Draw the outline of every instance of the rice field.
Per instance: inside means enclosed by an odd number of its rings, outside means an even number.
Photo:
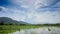
[[[18,31],[24,30],[25,32],[25,29],[28,33],[28,29],[34,29],[33,30],[34,31],[35,28],[41,28],[44,29],[41,27],[48,27],[46,28],[50,31],[49,27],[53,27],[51,26],[46,25],[48,26],[46,26],[42,25],[44,26],[38,25],[0,25],[0,34],[5,34],[12,33]],[[34,32],[29,32],[31,33],[29,34],[34,34]],[[54,27],[60,27],[58,26],[52,26]],[[35,34],[36,34],[36,33],[35,32]],[[59,29],[60,29],[60,28],[59,28]],[[30,30],[30,31],[31,31],[31,30]]]

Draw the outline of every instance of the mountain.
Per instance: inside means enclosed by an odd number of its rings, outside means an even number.
[[[0,17],[0,23],[3,22],[5,24],[28,24],[28,23],[21,21],[17,21],[7,17]]]

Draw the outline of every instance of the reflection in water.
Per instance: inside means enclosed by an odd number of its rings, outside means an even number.
[[[44,27],[42,28],[34,29],[30,29],[26,30],[28,29],[19,31],[12,33],[13,34],[60,34],[60,29],[56,27],[52,27],[46,28],[48,27]]]

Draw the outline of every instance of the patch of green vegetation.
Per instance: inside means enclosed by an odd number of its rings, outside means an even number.
[[[0,34],[6,34],[11,33],[16,31],[20,31],[21,29],[25,29],[36,28],[40,27],[41,26],[37,26],[29,25],[0,25]]]
[[[0,34],[6,34],[14,32],[19,31],[22,29],[26,29],[37,28],[44,27],[55,26],[59,27],[60,25],[58,24],[59,25],[50,24],[46,24],[42,25],[44,24],[40,25],[41,24],[36,25],[32,24],[34,25],[29,24],[31,25],[0,25]],[[31,34],[32,34],[32,33],[31,32]]]

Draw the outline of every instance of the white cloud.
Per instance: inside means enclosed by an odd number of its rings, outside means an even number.
[[[46,12],[42,14],[42,13],[35,12],[27,15],[29,16],[26,18],[28,18],[27,21],[31,21],[29,22],[37,24],[40,23],[40,24],[43,23],[59,23],[60,21],[60,13],[58,12],[52,12],[48,11]]]
[[[19,21],[24,21],[26,17],[26,15],[25,11],[23,11],[16,9],[10,9],[12,10],[9,10],[13,12],[11,16],[11,18],[12,18]]]
[[[37,8],[41,7],[48,6],[55,2],[55,0],[17,0],[13,1],[15,2],[15,4],[21,5],[20,6],[25,8],[29,8],[27,13],[26,14],[28,15],[24,15],[28,17],[22,17],[27,20],[25,20],[25,21],[33,23],[41,23],[39,22],[48,23],[46,22],[51,23],[59,23],[60,21],[59,22],[60,18],[59,19],[60,15],[60,12],[58,10],[57,12],[58,9],[55,10],[57,11],[51,12],[48,8],[47,11],[40,13],[36,11],[37,9]],[[59,5],[58,3],[57,5]],[[43,10],[42,9],[42,11],[43,11]],[[20,13],[20,12],[19,11],[19,13]],[[43,14],[42,15],[42,13],[43,13]]]
[[[58,0],[11,0],[13,4],[24,6],[28,7],[29,6],[30,7],[35,6],[39,7],[38,6],[42,7],[43,6],[48,6],[52,4]]]
[[[15,20],[22,21],[24,21],[25,17],[25,11],[22,11],[15,8],[11,8],[1,7],[0,8],[2,8],[2,11],[0,13],[0,17],[9,17]]]
[[[52,11],[49,11],[51,10],[47,8],[47,10],[45,9],[41,10],[43,11],[42,13],[40,9],[39,11],[41,12],[39,12],[37,11],[39,7],[42,8],[40,7],[48,6],[53,3],[54,0],[48,0],[50,1],[46,0],[12,0],[12,3],[18,5],[19,5],[19,9],[17,8],[18,6],[14,8],[13,7],[9,8],[8,9],[8,10],[5,9],[3,10],[8,12],[4,14],[0,14],[2,16],[3,15],[4,17],[4,15],[13,19],[20,21],[20,20],[28,22],[37,24],[38,23],[59,23],[60,21],[60,13],[58,9],[57,8],[54,12],[54,9],[52,13]],[[27,8],[27,12],[23,11],[24,10],[19,10],[21,7],[26,8]],[[59,6],[59,4],[58,2],[56,6]],[[52,9],[52,8],[51,7],[51,9]],[[47,11],[44,11],[45,10]]]
[[[55,5],[55,7],[59,7],[60,9],[60,2],[57,2]]]
[[[6,12],[8,9],[4,7],[0,6],[0,11],[2,12]]]

